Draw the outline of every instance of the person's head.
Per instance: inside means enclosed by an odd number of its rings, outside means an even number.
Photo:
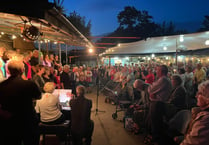
[[[134,83],[133,82],[133,87],[138,91],[144,91],[148,86],[148,84],[147,84],[143,81],[139,79],[136,79]]]
[[[49,59],[49,55],[47,54],[45,54],[44,59],[46,61],[50,60]]]
[[[183,68],[179,68],[178,72],[180,73],[178,74],[184,74],[185,73],[185,69]]]
[[[6,49],[5,48],[5,47],[0,46],[0,57],[2,57]]]
[[[54,55],[52,54],[50,54],[49,58],[51,59],[49,60],[54,60]]]
[[[46,82],[43,89],[44,89],[45,93],[53,93],[55,89],[55,84],[52,82]]]
[[[5,53],[6,58],[9,60],[14,59],[16,56],[17,52],[13,50],[6,50]]]
[[[181,85],[182,83],[182,79],[180,75],[174,74],[176,75],[172,75],[171,77],[171,81],[173,88],[177,88],[176,87]]]
[[[196,95],[197,101],[197,106],[198,106],[202,109],[204,109],[209,108],[209,80],[206,81],[201,83],[198,87],[198,91]]]
[[[148,73],[151,74],[153,73],[153,71],[151,67],[149,68],[148,69]]]
[[[50,67],[45,66],[45,68],[44,75],[45,75],[49,76],[50,74]]]
[[[33,50],[33,57],[38,58],[39,56],[39,51],[37,50]]]
[[[68,65],[64,65],[63,70],[64,72],[68,73],[70,70],[70,66]]]
[[[40,64],[36,66],[38,74],[39,72],[41,76],[45,71],[45,66]]]
[[[191,66],[187,66],[186,69],[187,74],[188,73],[192,72],[192,67]]]
[[[24,58],[23,58],[25,62],[28,62],[31,58],[31,52],[29,51],[27,52],[26,52],[23,54]]]
[[[196,67],[199,71],[202,67],[202,64],[200,63],[199,62],[196,66]]]
[[[167,76],[168,71],[168,67],[165,65],[161,65],[157,67],[157,69],[156,73],[158,78],[162,77],[163,76]]]
[[[59,60],[59,56],[57,55],[55,55],[55,60]]]
[[[76,87],[76,93],[78,97],[80,97],[78,96],[84,97],[85,91],[85,87],[82,85],[80,85]]]
[[[11,76],[17,76],[22,75],[22,74],[24,71],[24,66],[23,62],[15,59],[11,59],[13,60],[9,60],[8,65],[8,69]]]

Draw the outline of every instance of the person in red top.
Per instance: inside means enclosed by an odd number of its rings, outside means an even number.
[[[114,75],[116,72],[116,68],[114,67],[112,67],[112,71],[111,69],[110,74],[111,80],[114,80]]]
[[[155,77],[151,68],[149,68],[148,71],[148,75],[145,76],[142,71],[142,78],[145,79],[145,83],[152,84],[154,82],[155,78]]]

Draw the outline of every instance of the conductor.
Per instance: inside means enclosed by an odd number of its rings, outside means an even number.
[[[81,85],[80,85],[76,87],[76,90],[77,98],[70,101],[71,111],[71,125],[72,141],[73,145],[82,145],[82,143],[84,140],[86,145],[90,145],[91,143],[91,139],[93,132],[94,127],[94,123],[90,118],[92,105],[92,101],[88,99],[84,96],[85,94],[85,87]]]

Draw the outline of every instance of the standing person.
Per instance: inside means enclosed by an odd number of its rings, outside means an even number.
[[[31,80],[32,78],[32,71],[30,61],[31,57],[31,53],[30,52],[26,52],[22,55],[24,56],[23,61],[25,69],[24,75],[25,79],[27,79]]]
[[[59,66],[61,66],[58,55],[55,55],[54,62],[54,69],[58,70]]]
[[[152,84],[154,82],[155,78],[155,76],[154,76],[152,68],[148,68],[148,74],[145,76],[143,72],[141,72],[142,77],[145,81],[145,83]]]
[[[43,88],[45,83],[45,82],[42,75],[43,75],[45,71],[45,67],[42,65],[38,65],[37,68],[37,73],[34,75],[33,80],[35,82],[42,92],[44,92]]]
[[[165,110],[164,108],[165,104],[169,99],[169,97],[171,93],[172,87],[171,82],[167,76],[168,72],[168,67],[165,65],[161,65],[157,67],[156,75],[157,75],[158,80],[148,87],[148,91],[150,100],[149,111],[148,115],[148,119],[147,124],[148,122],[148,128],[152,136],[152,140],[160,145],[164,145],[165,139],[163,138],[164,132],[164,125],[163,118],[165,114]],[[145,139],[145,143],[147,140],[148,139]]]
[[[206,73],[204,69],[202,68],[202,64],[200,63],[199,62],[196,66],[196,68],[194,74],[193,82],[194,86],[193,84],[194,88],[195,91],[194,93],[195,95],[198,89],[198,85],[204,81],[205,81],[206,77]]]
[[[3,59],[3,55],[5,51],[5,48],[1,46],[0,47],[0,62],[1,66],[0,67],[3,77],[6,78],[6,72],[5,67],[5,63]]]
[[[32,72],[32,77],[36,74],[37,70],[36,71],[36,67],[39,63],[39,51],[38,50],[34,50],[31,58],[30,61]]]
[[[71,89],[73,94],[75,94],[75,89],[74,80],[74,76],[72,72],[70,72],[70,66],[68,65],[64,65],[63,70],[63,71],[60,76],[61,88],[64,89]]]
[[[24,70],[24,65],[22,61],[14,60],[10,60],[8,63],[8,68],[10,75],[8,79],[0,83],[0,108],[1,112],[5,112],[5,115],[3,116],[0,115],[0,129],[1,127],[0,136],[1,136],[0,143],[2,145],[21,145],[22,143],[25,145],[39,145],[38,119],[33,105],[33,101],[41,98],[41,93],[37,85],[32,81],[22,79],[21,76]]]
[[[85,75],[85,80],[86,82],[85,85],[86,83],[87,93],[89,93],[91,92],[92,80],[92,72],[90,67],[87,67],[87,70],[84,71]]]
[[[91,139],[93,132],[94,127],[94,123],[90,118],[91,115],[92,101],[86,98],[85,97],[85,87],[81,85],[80,85],[76,87],[76,90],[77,98],[70,101],[71,111],[71,127],[72,139],[73,145],[82,145],[82,141],[84,137],[85,139],[85,141],[86,145],[90,145],[91,143]]]

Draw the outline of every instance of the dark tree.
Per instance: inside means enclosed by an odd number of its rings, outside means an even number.
[[[91,21],[88,21],[86,24],[86,20],[85,17],[80,16],[77,12],[73,11],[75,12],[71,12],[69,15],[68,17],[67,15],[68,20],[80,31],[83,35],[87,37],[91,35]]]
[[[64,0],[55,0],[53,1],[56,8],[60,13],[65,14],[66,11],[63,5]]]
[[[126,7],[125,6],[124,11],[120,12],[117,17],[118,19],[119,25],[119,29],[132,29],[138,25],[139,21],[140,14],[140,10],[139,12],[136,8],[132,7],[128,7],[130,6]]]
[[[204,19],[202,23],[202,27],[198,30],[201,31],[208,31],[209,29],[209,15],[205,15],[207,16],[204,16]]]

